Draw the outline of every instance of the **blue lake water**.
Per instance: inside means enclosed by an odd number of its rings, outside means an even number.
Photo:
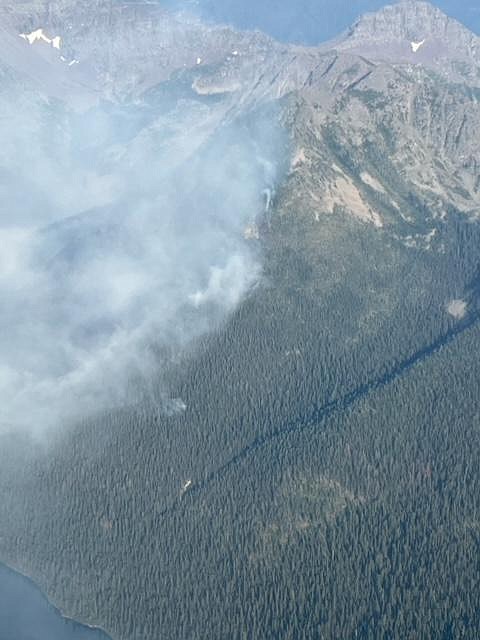
[[[59,611],[52,606],[38,587],[29,579],[0,564],[0,640],[111,640],[105,633],[99,630],[90,628],[62,617]]]

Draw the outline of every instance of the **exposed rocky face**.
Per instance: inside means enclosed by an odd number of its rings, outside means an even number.
[[[466,79],[476,86],[480,86],[480,77],[478,70],[480,63],[480,38],[456,21],[429,3],[415,0],[406,0],[397,4],[388,6],[378,12],[363,16],[341,37],[330,45],[341,51],[347,51],[365,56],[372,60],[378,60],[415,65],[419,64],[428,68],[434,69],[455,81]]]
[[[146,3],[127,3],[96,0],[87,3],[57,2],[42,2],[4,3],[0,8],[3,23],[8,25],[7,33],[9,37],[33,33],[40,28],[49,37],[60,37],[61,45],[54,56],[44,40],[35,40],[35,52],[48,62],[49,74],[64,75],[67,66],[69,82],[83,86],[85,90],[108,99],[122,99],[127,94],[137,94],[167,79],[178,70],[216,64],[233,54],[238,55],[267,48],[271,43],[269,38],[260,34],[237,33],[226,27],[205,25],[191,15],[167,12],[157,5]],[[15,46],[17,67],[28,54]],[[27,73],[30,57],[23,70]],[[14,46],[10,41],[3,48]]]
[[[475,91],[463,85],[453,85],[433,77],[421,66],[408,73],[386,63],[372,63],[340,54],[330,54],[331,67],[325,75],[303,90],[292,108],[291,122],[297,147],[291,169],[297,183],[289,190],[299,207],[298,199],[309,200],[309,209],[316,217],[325,211],[334,212],[337,206],[381,227],[402,227],[405,237],[416,236],[425,225],[443,219],[451,209],[477,216],[479,212],[479,147],[475,132],[480,123],[480,112]]]
[[[370,41],[387,42],[394,40],[413,40],[417,42],[423,38],[430,37],[437,39],[443,38],[446,46],[453,46],[469,55],[469,46],[477,37],[457,21],[449,17],[440,10],[431,4],[422,0],[403,0],[397,3],[386,6],[380,11],[364,15],[350,28],[346,37],[351,43],[366,44]]]
[[[71,107],[83,109],[105,99],[116,102],[152,100],[152,90],[190,100],[193,131],[200,102],[212,115],[206,128],[203,111],[198,123],[204,141],[219,125],[270,103],[282,104],[283,118],[289,129],[293,148],[288,202],[295,201],[299,210],[308,210],[315,218],[339,207],[379,226],[413,224],[418,203],[412,204],[411,194],[415,194],[433,217],[442,218],[450,207],[476,215],[480,205],[478,168],[480,147],[475,132],[479,130],[480,38],[430,4],[408,0],[363,17],[336,41],[314,48],[282,45],[259,33],[240,33],[226,27],[207,25],[186,14],[171,13],[155,5],[99,1],[84,3],[58,2],[1,3],[4,27],[0,55],[8,77],[20,76],[25,89],[66,101]],[[149,136],[148,126],[137,142]],[[58,48],[52,45],[53,38],[60,38]]]

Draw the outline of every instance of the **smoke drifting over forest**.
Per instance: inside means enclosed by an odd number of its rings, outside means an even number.
[[[0,294],[2,301],[0,336],[0,423],[4,429],[16,424],[39,429],[93,412],[136,401],[133,381],[143,380],[141,388],[162,365],[165,349],[175,354],[230,313],[261,274],[260,257],[255,244],[244,239],[244,228],[264,210],[265,190],[274,187],[277,170],[275,159],[280,138],[266,119],[224,126],[209,107],[186,100],[174,105],[99,106],[81,114],[32,96],[2,99],[0,124],[2,180],[2,206],[0,214]]]

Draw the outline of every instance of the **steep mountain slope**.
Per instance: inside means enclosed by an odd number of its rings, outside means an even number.
[[[47,39],[59,38],[58,49],[52,53],[52,47],[44,39],[37,39],[29,46],[43,58],[48,51],[48,62],[56,67],[51,72],[68,74],[72,83],[78,84],[104,98],[123,98],[131,92],[138,94],[169,78],[174,71],[207,64],[214,65],[233,53],[258,52],[271,45],[271,39],[261,34],[239,33],[221,26],[207,26],[188,14],[171,14],[155,3],[110,2],[106,0],[84,3],[33,1],[19,4],[1,3],[2,21],[7,27],[3,47],[7,47],[7,36],[12,39],[13,33],[30,35],[41,28]],[[23,55],[16,51],[15,60],[18,65]],[[30,41],[24,40],[22,44],[25,51]]]
[[[342,206],[379,226],[395,227],[403,237],[422,232],[431,221],[442,219],[450,207],[475,216],[479,214],[478,147],[475,133],[479,116],[477,99],[470,89],[433,78],[422,68],[409,75],[389,65],[356,61],[342,70],[346,59],[331,53],[329,60],[338,73],[328,71],[321,84],[315,85],[314,79],[297,104],[293,116],[297,150],[292,167],[303,185],[301,198],[309,197],[312,209],[318,212]],[[332,91],[326,101],[324,97],[328,79],[332,84]],[[428,216],[418,208],[419,202],[428,209]]]
[[[378,12],[361,17],[336,44],[340,50],[361,53],[373,60],[385,60],[422,65],[440,71],[452,80],[465,77],[473,85],[478,86],[479,78],[477,73],[480,57],[480,41],[479,37],[429,3],[416,0],[405,0],[397,4],[389,6]]]
[[[60,219],[41,221],[54,249],[45,260],[60,282],[69,269],[75,274],[92,255],[102,261],[117,246],[135,261],[158,245],[171,258],[178,249],[172,229],[182,228],[181,271],[160,271],[168,285],[188,293],[187,279],[208,271],[211,228],[227,256],[232,246],[262,268],[254,287],[243,287],[228,315],[208,312],[168,315],[156,298],[133,298],[137,315],[166,317],[169,331],[147,333],[155,358],[141,398],[88,414],[40,442],[17,429],[0,437],[0,558],[34,577],[61,609],[86,622],[103,626],[118,640],[233,638],[478,638],[479,481],[478,376],[480,230],[478,61],[476,37],[424,2],[404,2],[364,18],[336,42],[317,48],[281,45],[258,33],[237,33],[147,5],[114,4],[99,0],[88,5],[59,2],[1,3],[10,39],[26,53],[0,56],[21,103],[17,122],[30,121],[29,135],[17,157],[46,145],[53,172],[73,194],[42,192],[43,173],[13,167],[6,150],[4,189],[21,190],[10,176],[36,187]],[[52,84],[29,84],[27,56],[36,56]],[[17,34],[30,34],[40,27],[48,38],[62,37],[60,51],[41,38],[31,44]],[[32,219],[39,196],[22,204],[14,209]],[[204,248],[204,261],[187,270],[196,243]],[[165,214],[153,225],[138,201]],[[136,230],[144,224],[155,242],[142,244]],[[68,95],[59,103],[60,83],[70,70]],[[11,124],[11,96],[2,89],[2,104]],[[73,188],[88,173],[97,188]],[[220,285],[214,276],[200,298]],[[109,379],[100,376],[93,381],[99,392]],[[198,330],[184,348],[190,325]],[[58,56],[80,61],[69,67]],[[165,191],[176,204],[165,208]],[[12,133],[9,150],[19,142]]]

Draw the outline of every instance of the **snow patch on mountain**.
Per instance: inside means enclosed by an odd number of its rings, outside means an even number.
[[[52,38],[47,36],[42,28],[40,28],[35,30],[28,34],[24,33],[20,33],[19,36],[25,40],[31,45],[37,42],[44,42],[50,45],[55,49],[60,50],[61,46],[62,40],[60,36],[56,36]]]
[[[426,39],[421,40],[423,41],[417,42],[413,42],[413,41],[410,43],[411,45],[412,52],[415,53],[425,44],[426,40]]]
[[[69,60],[62,55],[60,58],[61,61],[67,64],[67,66],[71,67],[80,63],[80,61],[76,59]]]

